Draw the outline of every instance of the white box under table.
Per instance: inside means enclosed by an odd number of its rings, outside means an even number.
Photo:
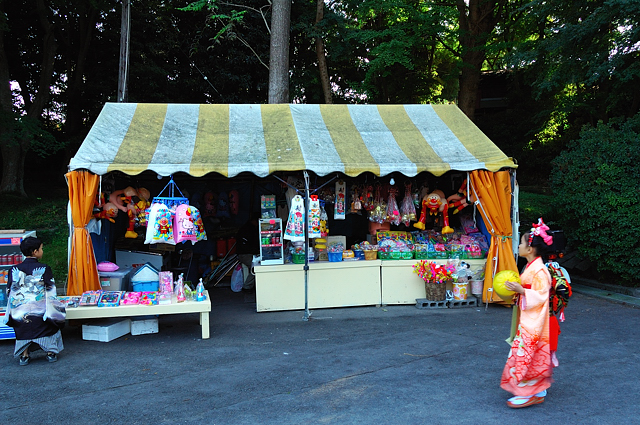
[[[211,310],[211,302],[207,293],[205,301],[186,301],[181,303],[177,303],[161,305],[125,305],[114,307],[81,306],[74,308],[66,308],[66,319],[70,320],[79,319],[107,318],[116,317],[127,317],[157,315],[171,314],[200,313],[200,324],[202,328],[202,339],[207,339],[210,337],[209,322],[209,314]]]
[[[381,301],[380,260],[369,261],[346,261],[338,262],[314,261],[309,263],[308,280],[308,308],[326,308],[356,306],[379,305]],[[285,264],[260,266],[254,268],[256,277],[256,311],[301,310],[305,308],[305,281],[303,264]]]

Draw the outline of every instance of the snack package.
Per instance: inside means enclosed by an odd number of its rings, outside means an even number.
[[[93,306],[97,305],[98,302],[102,291],[85,291],[81,296],[79,304],[81,306]]]
[[[139,304],[142,292],[126,292],[123,296],[121,300],[121,305],[135,305]]]
[[[101,295],[97,304],[99,308],[100,307],[115,307],[120,305],[120,301],[122,297],[123,293],[122,291],[104,291]]]
[[[158,303],[158,293],[156,292],[142,292],[140,297],[139,304],[142,305],[157,305]]]
[[[171,292],[159,292],[157,297],[158,299],[158,304],[161,305],[171,304],[172,302],[173,293]]]

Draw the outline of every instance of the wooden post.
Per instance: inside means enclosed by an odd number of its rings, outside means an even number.
[[[119,72],[117,102],[126,102],[128,97],[129,56],[130,36],[130,0],[122,0],[121,38],[120,44]]]

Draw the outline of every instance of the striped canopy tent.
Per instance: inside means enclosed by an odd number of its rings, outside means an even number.
[[[274,172],[309,170],[320,177],[336,171],[353,177],[368,171],[380,177],[396,171],[410,177],[425,171],[438,176],[450,170],[466,171],[479,170],[497,171],[503,168],[516,168],[515,164],[454,105],[322,105],[300,104],[159,104],[107,103],[69,166],[70,170],[85,169],[99,175],[117,170],[133,176],[149,169],[164,177],[182,171],[196,177],[214,172],[230,178],[246,171],[262,178]]]

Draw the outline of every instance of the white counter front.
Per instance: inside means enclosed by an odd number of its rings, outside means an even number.
[[[380,272],[381,260],[365,261],[321,262],[315,261],[309,263],[308,280],[308,308],[324,308],[375,305],[381,304],[381,277]],[[256,311],[301,310],[305,309],[305,278],[302,264],[255,266],[256,284]]]

